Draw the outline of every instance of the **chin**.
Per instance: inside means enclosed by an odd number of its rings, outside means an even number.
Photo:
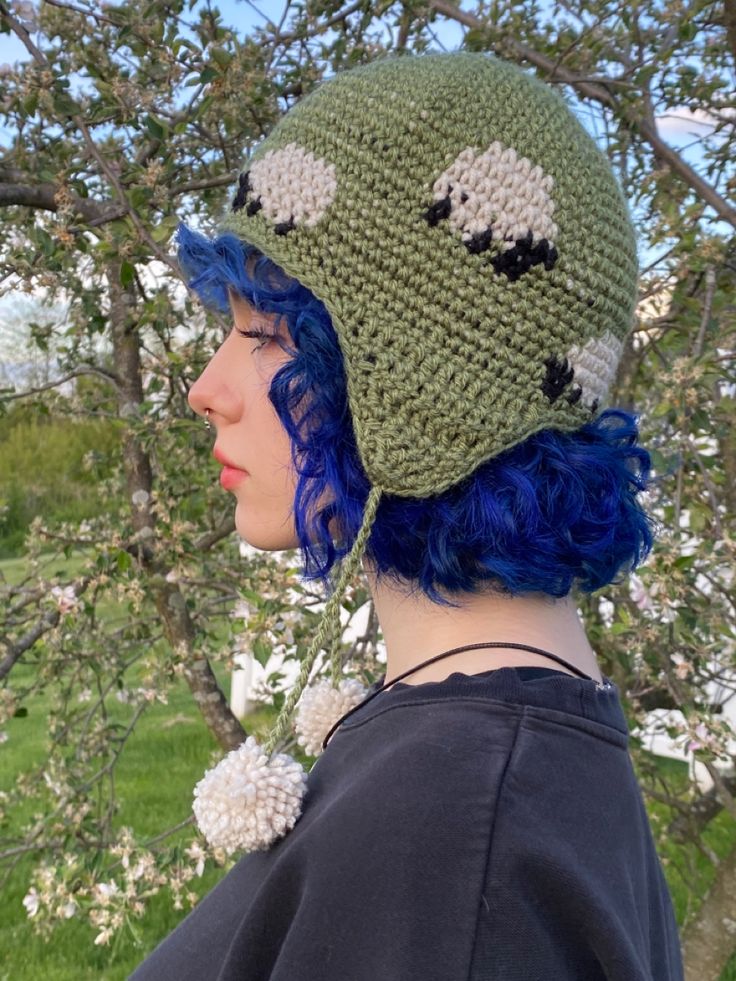
[[[264,551],[279,551],[299,548],[300,543],[291,521],[280,526],[259,520],[252,514],[240,514],[241,509],[237,507],[235,515],[235,526],[237,532],[242,539],[254,548]]]

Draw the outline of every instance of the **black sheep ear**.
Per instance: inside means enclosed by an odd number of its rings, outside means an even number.
[[[232,211],[236,211],[240,210],[245,206],[247,193],[250,191],[249,175],[249,171],[239,174],[239,185],[238,190],[232,203]]]
[[[568,363],[567,357],[560,360],[557,356],[553,355],[546,358],[543,363],[546,367],[546,374],[541,384],[542,390],[552,404],[562,395],[565,388],[572,382],[574,375],[574,369]],[[580,392],[577,397],[580,398]]]
[[[452,210],[451,194],[452,190],[452,186],[450,183],[446,196],[435,202],[424,212],[422,213],[422,217],[426,220],[431,227],[435,227],[439,221],[449,217]]]

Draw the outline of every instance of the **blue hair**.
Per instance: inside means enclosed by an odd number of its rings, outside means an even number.
[[[517,595],[538,592],[564,598],[574,587],[590,594],[634,571],[651,551],[658,528],[655,519],[643,510],[636,496],[652,484],[650,455],[638,442],[638,417],[622,409],[607,409],[573,433],[544,429],[480,465],[474,473],[443,493],[420,500],[384,493],[364,553],[378,579],[387,577],[413,593],[418,588],[436,604],[457,606],[439,594],[496,591]],[[268,396],[291,439],[293,461],[298,478],[293,511],[306,580],[320,579],[330,595],[332,565],[349,552],[359,530],[370,484],[359,457],[349,408],[344,363],[330,315],[320,299],[251,244],[228,232],[211,239],[192,231],[182,222],[177,230],[178,262],[189,286],[206,306],[230,315],[228,288],[248,301],[256,309],[285,317],[293,344],[292,357],[273,377]],[[334,518],[344,541],[334,542],[328,529]],[[327,490],[330,503],[316,507]]]

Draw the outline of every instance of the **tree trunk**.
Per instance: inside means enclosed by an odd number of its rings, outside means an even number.
[[[697,913],[696,918],[681,931],[681,939],[686,981],[718,981],[730,959],[736,950],[736,847],[718,866],[714,881]]]
[[[163,622],[167,637],[173,648],[182,652],[186,662],[184,675],[208,727],[224,750],[232,750],[241,744],[246,736],[244,729],[232,712],[206,657],[198,656],[195,650],[195,630],[187,609],[185,599],[178,586],[165,578],[168,571],[155,561],[151,544],[155,534],[155,520],[151,510],[152,472],[150,459],[131,429],[127,429],[123,438],[123,456],[126,487],[136,542],[134,549],[142,572],[147,575],[149,590]],[[135,299],[130,290],[121,287],[120,262],[116,260],[108,265],[110,309],[110,323],[115,371],[119,378],[118,401],[120,416],[130,418],[140,413],[143,397],[139,343],[133,315]]]

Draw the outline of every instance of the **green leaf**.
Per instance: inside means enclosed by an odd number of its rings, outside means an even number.
[[[45,255],[52,256],[56,249],[56,244],[49,234],[43,228],[36,228],[36,237]]]
[[[199,83],[206,84],[208,83],[219,76],[219,72],[211,66],[207,66],[200,75]]]
[[[247,588],[240,588],[239,592],[241,593],[243,597],[249,601],[253,605],[257,607],[262,605],[263,601],[260,595],[256,592]]]
[[[272,648],[260,638],[259,638],[254,641],[253,648],[253,654],[259,664],[265,668],[266,664],[272,655]]]
[[[158,243],[167,241],[179,223],[179,218],[175,216],[170,216],[162,220],[160,224],[151,230],[151,237]]]
[[[210,51],[211,56],[220,68],[226,68],[232,60],[233,55],[221,48],[212,48]]]
[[[146,127],[149,133],[155,138],[161,140],[165,138],[166,134],[166,129],[154,117],[147,115],[144,121]]]
[[[151,188],[145,187],[136,187],[131,189],[129,196],[130,202],[136,210],[143,210],[148,204],[153,192]]]
[[[131,567],[132,559],[131,554],[123,550],[119,550],[116,557],[116,562],[118,570],[121,572],[127,571]]]
[[[665,399],[657,404],[651,411],[652,417],[658,418],[666,415],[672,410],[672,406],[671,402]]]
[[[126,287],[134,281],[135,275],[135,267],[125,259],[121,264],[120,281],[122,286]]]
[[[62,92],[54,92],[52,98],[55,111],[62,116],[72,116],[80,114],[81,110],[79,104],[67,94]]]

